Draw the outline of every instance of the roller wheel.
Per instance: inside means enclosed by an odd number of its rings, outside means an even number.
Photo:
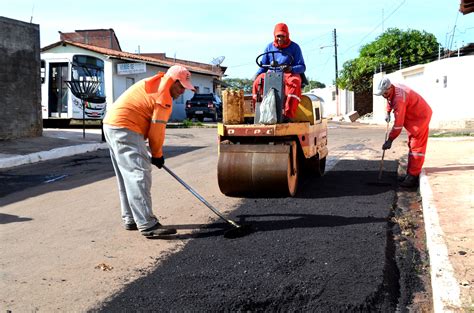
[[[326,161],[326,157],[319,159],[319,155],[315,155],[307,160],[306,166],[310,172],[320,177],[324,175],[325,173]]]
[[[323,176],[325,174],[326,162],[326,157],[322,158],[324,159],[319,159],[319,164],[318,166],[319,170],[318,172],[319,176]]]
[[[296,143],[287,143],[289,144],[275,145],[260,144],[252,145],[235,145],[221,144],[220,148],[218,166],[218,181],[221,192],[229,196],[272,194],[283,196],[289,195],[293,197],[296,193],[298,184],[298,163]]]

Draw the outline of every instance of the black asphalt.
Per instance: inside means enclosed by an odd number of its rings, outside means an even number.
[[[219,222],[186,237],[175,236],[167,240],[191,239],[182,251],[168,256],[152,273],[128,285],[125,289],[95,311],[108,312],[141,311],[169,312],[276,311],[345,312],[395,312],[399,289],[398,282],[399,274],[394,261],[394,248],[391,239],[390,215],[395,195],[395,186],[371,186],[366,183],[376,181],[378,164],[374,161],[354,160],[342,160],[321,179],[306,179],[295,198],[257,198],[245,199],[240,207],[229,216],[234,221],[253,225],[255,231],[247,236],[236,239],[225,239],[223,233],[230,228],[228,224]],[[396,185],[396,162],[386,162],[385,178]]]

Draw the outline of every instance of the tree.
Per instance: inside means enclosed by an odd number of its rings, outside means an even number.
[[[319,88],[325,88],[326,86],[325,84],[318,81],[313,81],[315,80],[308,79],[308,83],[310,83],[304,87],[302,91],[303,93],[308,92],[312,89]]]
[[[224,82],[231,88],[244,90],[244,93],[251,93],[252,91],[252,86],[253,82],[251,79],[231,78],[224,78]]]
[[[224,81],[229,87],[229,88],[242,89],[244,90],[244,93],[250,93],[252,92],[252,88],[253,80],[249,79],[233,78],[225,78]],[[326,88],[325,84],[309,79],[309,83],[308,85],[304,87],[303,92],[307,92],[312,89],[317,88]]]
[[[355,92],[370,92],[372,89],[372,78],[374,73],[382,68],[382,71],[389,73],[400,69],[400,62],[402,67],[406,67],[418,64],[428,63],[436,59],[439,45],[434,35],[423,31],[413,30],[403,31],[396,28],[390,28],[381,35],[373,42],[362,47],[358,58],[351,60],[345,62],[337,83],[340,88],[352,90]]]

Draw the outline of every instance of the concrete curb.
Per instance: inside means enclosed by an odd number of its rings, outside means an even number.
[[[461,306],[459,285],[454,275],[454,271],[452,265],[449,260],[448,251],[444,237],[444,233],[441,228],[436,207],[435,207],[431,188],[429,184],[428,177],[423,170],[420,176],[420,193],[422,198],[423,214],[425,226],[427,246],[430,259],[431,279],[433,298],[433,302],[434,312],[459,312]]]
[[[85,144],[56,148],[51,150],[38,152],[25,155],[14,155],[10,157],[4,158],[0,160],[0,169],[9,168],[27,164],[37,163],[35,162],[43,161],[65,157],[74,155],[108,148],[107,143],[88,143],[90,144]]]

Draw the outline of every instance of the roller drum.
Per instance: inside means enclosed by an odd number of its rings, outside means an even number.
[[[295,150],[292,146],[287,144],[273,145],[262,144],[256,145],[243,145],[221,144],[220,149],[218,165],[218,181],[221,192],[229,196],[240,195],[274,194],[283,195],[289,195],[293,196],[296,192],[298,175],[297,168]]]

